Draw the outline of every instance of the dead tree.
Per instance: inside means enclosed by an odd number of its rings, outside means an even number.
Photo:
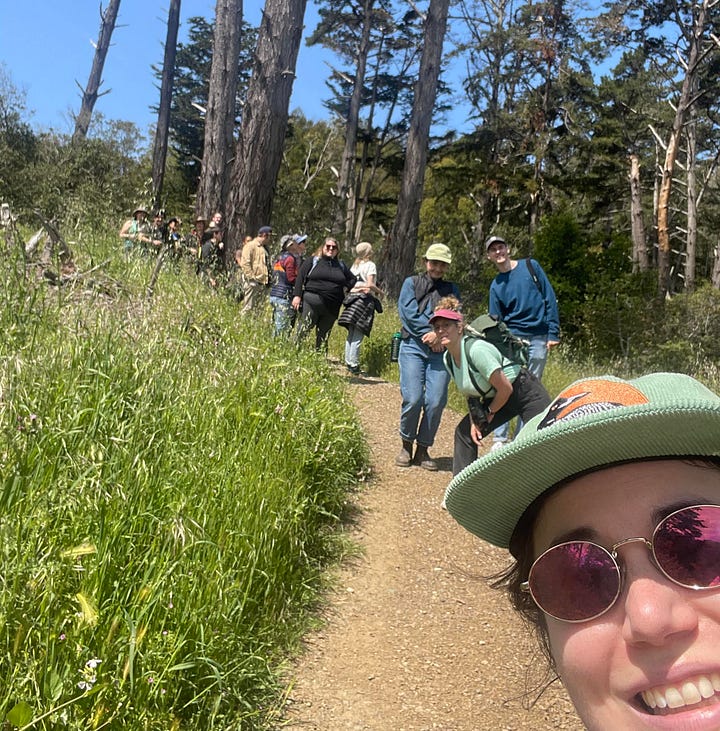
[[[196,203],[196,214],[203,217],[212,215],[213,211],[224,211],[228,193],[230,172],[229,164],[233,151],[235,120],[235,110],[238,82],[238,61],[240,50],[243,9],[242,0],[216,0],[212,59],[205,124],[203,157]]]
[[[83,93],[81,107],[75,121],[75,127],[72,139],[73,143],[86,139],[95,103],[99,97],[109,92],[110,90],[99,93],[99,89],[102,83],[102,73],[106,57],[108,52],[120,5],[120,0],[110,0],[107,7],[104,11],[100,7],[101,26],[90,75],[86,88]]]
[[[282,160],[289,107],[307,0],[266,0],[258,36],[254,65],[243,110],[241,128],[233,165],[229,200],[230,216],[228,251],[231,255],[245,232],[255,233],[260,225],[269,223],[277,178]]]
[[[161,202],[167,154],[170,120],[170,114],[173,89],[181,0],[170,0],[164,56],[158,117],[154,141],[152,175],[153,195],[153,205],[156,210],[161,208]]]
[[[630,154],[630,170],[629,174],[630,188],[631,223],[632,245],[632,257],[633,271],[639,271],[646,272],[649,268],[649,264],[647,244],[647,236],[643,213],[641,180],[640,173],[640,162],[637,154]]]
[[[424,186],[424,176],[428,150],[429,133],[437,92],[443,44],[446,31],[449,0],[431,0],[424,23],[423,51],[420,64],[419,77],[416,85],[404,166],[396,217],[388,240],[383,250],[382,265],[387,292],[397,297],[403,280],[414,269],[421,204]]]

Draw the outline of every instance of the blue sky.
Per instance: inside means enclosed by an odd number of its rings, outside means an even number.
[[[72,113],[79,111],[81,92],[89,76],[100,25],[100,0],[4,0],[0,5],[0,60],[15,86],[25,91],[28,111],[33,113],[29,121],[35,129],[51,129],[68,133],[73,129]],[[150,106],[158,104],[159,93],[150,65],[162,65],[168,8],[167,0],[121,0],[119,16],[105,65],[101,91],[111,91],[98,99],[94,109],[109,118],[134,121],[144,133],[155,122]],[[299,108],[309,118],[316,121],[328,117],[321,101],[330,94],[323,83],[328,73],[329,54],[319,47],[309,47],[302,41],[291,103],[291,110]],[[216,0],[181,0],[180,41],[186,40],[187,18],[202,15],[212,21]],[[252,25],[258,25],[264,0],[244,0],[244,17]],[[306,11],[304,38],[312,32],[318,20],[316,7],[311,0]]]

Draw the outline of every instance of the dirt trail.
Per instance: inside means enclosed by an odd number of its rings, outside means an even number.
[[[457,525],[440,506],[443,491],[451,476],[452,432],[459,417],[446,410],[432,455],[439,460],[440,471],[432,474],[417,467],[402,470],[393,464],[399,445],[397,433],[400,401],[398,386],[376,379],[353,379],[350,386],[372,448],[374,482],[356,497],[361,514],[354,537],[364,553],[341,569],[325,613],[323,628],[307,637],[305,652],[290,672],[287,714],[283,727],[308,731],[497,731],[523,729],[562,729],[577,731],[583,729],[563,691],[556,682],[529,712],[521,704],[528,666],[541,663],[534,640],[520,627],[502,593],[489,589],[481,578],[505,566],[507,554],[473,537]]]

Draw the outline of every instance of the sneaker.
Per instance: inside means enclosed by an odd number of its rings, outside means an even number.
[[[359,365],[355,366],[350,365],[346,363],[346,367],[348,371],[351,375],[360,375],[361,371]]]
[[[500,441],[494,441],[490,450],[492,452],[496,451],[503,448],[506,444],[506,442]]]

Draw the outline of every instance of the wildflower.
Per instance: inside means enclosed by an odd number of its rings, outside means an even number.
[[[102,661],[100,658],[93,658],[85,662],[85,667],[78,671],[82,675],[82,679],[77,683],[77,687],[84,691],[88,691],[92,689],[97,680],[96,670],[98,666]]]

